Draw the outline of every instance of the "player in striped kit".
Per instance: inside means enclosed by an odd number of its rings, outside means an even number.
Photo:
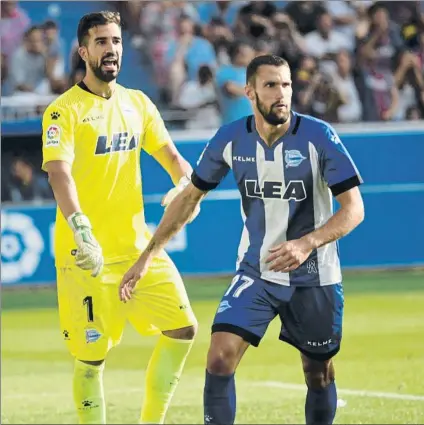
[[[208,355],[204,396],[205,424],[233,424],[235,419],[236,403],[234,372],[249,345],[258,346],[270,322],[278,315],[282,323],[280,339],[299,349],[308,390],[305,408],[306,424],[330,424],[334,420],[337,404],[334,367],[332,359],[340,349],[344,298],[337,240],[349,233],[364,219],[363,203],[358,187],[363,182],[358,171],[334,129],[326,122],[291,111],[292,85],[289,65],[284,59],[270,55],[256,57],[248,66],[246,92],[254,108],[254,115],[221,127],[206,147],[186,189],[171,203],[153,237],[138,261],[123,278],[120,291],[122,299],[130,298],[132,288],[144,273],[155,254],[184,225],[207,192],[215,188],[231,169],[240,192],[244,225],[238,254],[236,274],[218,307],[212,328],[211,344]],[[332,197],[336,198],[341,207],[333,214]]]

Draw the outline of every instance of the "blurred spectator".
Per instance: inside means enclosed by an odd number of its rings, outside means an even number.
[[[14,94],[23,93],[32,93],[42,95],[51,94],[51,88],[47,73],[46,48],[42,28],[37,26],[33,26],[25,33],[23,45],[15,52],[11,59],[10,68],[10,76],[12,83]]]
[[[7,162],[4,159],[4,152],[2,152],[2,157],[1,178],[1,201],[4,202],[10,202],[12,199],[11,195],[11,191],[10,176],[8,170],[6,170],[6,167],[2,164]]]
[[[132,39],[127,49],[137,48],[136,55],[129,55],[133,68],[122,74],[120,78],[126,80],[144,76],[143,81],[134,82],[138,87],[150,91],[160,107],[184,109],[168,116],[176,125],[187,122],[187,127],[207,126],[212,120],[201,121],[207,116],[215,117],[214,95],[218,98],[219,110],[226,121],[239,116],[239,110],[252,111],[244,93],[246,63],[235,64],[229,53],[231,46],[246,45],[258,55],[272,53],[289,60],[293,77],[293,103],[298,111],[341,122],[356,122],[360,113],[366,121],[405,119],[416,116],[415,108],[424,117],[424,1],[339,0],[313,1],[181,1],[177,0],[149,1],[130,0],[122,2],[110,1],[122,14],[124,36]],[[59,94],[67,87],[81,81],[85,74],[85,64],[79,56],[77,39],[71,43],[70,56],[65,57],[58,26],[68,24],[63,15],[47,12],[55,19],[42,24],[42,40],[38,26],[30,31],[20,47],[19,43],[25,28],[29,27],[29,19],[14,1],[3,1],[0,30],[2,45],[2,96],[15,95],[15,99],[7,100],[2,108],[6,120],[14,120],[25,114],[39,114],[43,106],[30,98],[45,102],[38,94]],[[21,102],[29,102],[30,110],[13,105]],[[199,106],[210,101],[208,112]],[[45,19],[43,15],[35,15],[34,19]],[[214,93],[211,77],[216,84]],[[149,87],[152,80],[157,87]],[[65,76],[65,68],[71,71]]]
[[[338,32],[342,33],[349,39],[351,43],[350,50],[352,50],[354,46],[355,34],[355,29],[357,21],[357,13],[353,5],[349,1],[343,0],[326,0],[326,7],[334,22],[334,27]]]
[[[423,119],[423,115],[420,110],[420,109],[414,106],[411,106],[407,108],[406,115],[406,120],[413,121],[421,120]]]
[[[46,21],[43,26],[45,39],[47,60],[46,67],[47,68],[46,72],[50,80],[53,92],[57,93],[61,93],[66,89],[65,74],[64,47],[62,38],[60,38],[58,26],[54,21]]]
[[[197,80],[198,70],[201,65],[208,65],[215,70],[216,66],[216,55],[212,43],[203,38],[194,35],[194,23],[190,17],[183,15],[178,22],[178,39],[170,42],[166,56],[166,62],[170,71],[170,87],[172,99],[175,100],[175,95],[179,92],[180,88],[185,80]]]
[[[362,40],[368,35],[370,27],[370,18],[368,12],[369,7],[373,4],[373,1],[358,0],[354,1],[350,0],[349,3],[354,9],[356,13],[356,18],[355,35],[356,43]]]
[[[11,170],[12,174],[12,179],[10,189],[11,202],[34,201],[38,201],[42,200],[53,199],[53,195],[47,180],[44,176],[35,172],[31,163],[23,158],[17,158],[13,161]]]
[[[327,11],[318,16],[317,23],[317,30],[311,32],[305,36],[305,47],[307,54],[316,57],[320,62],[320,68],[330,73],[335,68],[334,64],[335,54],[342,49],[351,50],[353,45],[352,41],[347,36],[333,28],[333,22],[331,16]]]
[[[399,100],[399,93],[393,75],[390,71],[376,68],[373,64],[371,59],[365,64],[366,68],[362,71],[363,77],[362,101],[364,110],[363,121],[388,121],[393,119],[397,111]]]
[[[277,11],[276,5],[269,1],[250,1],[249,3],[241,8],[239,12],[241,16],[250,16],[252,20],[255,16],[259,16],[263,18],[270,19]]]
[[[341,103],[337,111],[337,122],[357,122],[362,120],[362,106],[359,95],[352,72],[351,58],[348,51],[342,50],[336,55],[337,71],[333,77],[333,84],[339,95]]]
[[[4,94],[5,87],[4,89],[3,84],[7,79],[8,75],[8,73],[7,58],[2,53],[1,58],[1,80],[2,94]]]
[[[395,59],[401,53],[404,46],[400,35],[400,31],[398,26],[389,20],[388,11],[378,3],[370,7],[369,14],[371,23],[368,35],[361,41],[359,52],[362,61],[369,62],[376,68],[387,72],[395,69]]]
[[[272,16],[272,21],[276,30],[275,39],[278,40],[275,51],[276,54],[284,58],[289,62],[292,72],[298,68],[301,57],[305,52],[305,45],[303,37],[297,30],[295,25],[288,15],[281,12],[277,12]]]
[[[419,44],[415,52],[414,53],[418,60],[418,63],[420,68],[424,73],[424,28],[423,28],[420,33],[418,38]]]
[[[11,55],[16,51],[21,44],[23,36],[30,23],[30,20],[27,15],[26,12],[19,7],[16,1],[2,1],[1,6],[0,32],[1,58],[1,83],[2,95],[10,95],[13,91],[13,89],[8,78],[9,74],[10,60]]]
[[[80,82],[84,78],[86,71],[86,66],[84,61],[81,57],[78,51],[79,45],[77,39],[74,39],[71,49],[70,54],[70,67],[69,86],[72,86]]]
[[[171,41],[166,55],[167,63],[170,64],[179,56],[183,57],[187,72],[188,79],[196,79],[199,66],[207,64],[215,68],[216,62],[216,56],[213,47],[206,39],[196,36],[194,32],[194,22],[189,16],[184,15],[180,17],[177,25],[178,29],[178,35],[176,40]]]
[[[1,44],[1,53],[7,60],[15,50],[19,48],[24,34],[30,24],[30,20],[25,11],[20,8],[17,1],[1,1],[1,8],[0,32]]]
[[[338,118],[338,110],[342,102],[340,94],[335,87],[331,77],[325,74],[318,74],[317,77],[315,89],[313,96],[312,109],[312,115],[320,119],[330,122],[337,122]]]
[[[146,64],[149,66],[154,80],[159,90],[159,95],[161,102],[165,104],[169,102],[172,90],[168,89],[170,74],[170,64],[167,55],[171,44],[175,44],[179,34],[179,21],[182,15],[189,17],[193,24],[193,34],[195,31],[194,26],[199,20],[197,11],[193,3],[185,1],[158,1],[138,2],[142,7],[139,16],[139,25],[143,39],[142,44],[143,50],[143,55],[147,55],[148,60]],[[133,38],[133,44],[139,37]]]
[[[145,39],[143,33],[143,28],[140,24],[144,4],[140,1],[129,0],[131,1],[110,1],[109,3],[113,5],[116,10],[120,13],[122,22],[126,30],[130,33],[132,46],[136,48],[140,48],[145,44]]]
[[[424,105],[424,79],[419,59],[412,53],[408,52],[401,56],[400,63],[396,70],[394,77],[396,85],[399,90],[399,108],[397,118],[401,119],[405,118],[407,107],[414,105],[418,105],[422,110]]]
[[[154,36],[159,36],[164,39],[167,44],[178,37],[178,29],[180,17],[184,15],[190,18],[193,23],[199,22],[199,15],[193,3],[185,1],[172,1],[167,0],[163,1],[150,1],[145,4],[141,10],[139,26],[147,41],[151,39],[154,43]]]
[[[296,25],[298,29],[301,34],[307,34],[315,30],[316,30],[316,23],[319,16],[326,11],[322,1],[292,1],[286,6],[285,11],[290,17]]]
[[[261,37],[257,39],[256,39],[252,46],[256,52],[256,56],[271,54],[275,54],[274,53],[277,47],[276,46],[276,42],[270,37]]]
[[[276,13],[277,9],[274,4],[268,1],[251,1],[245,6],[241,8],[237,20],[237,25],[239,32],[239,36],[248,38],[252,43],[259,39],[268,39],[274,36],[275,29],[270,18]]]
[[[370,24],[369,34],[359,43],[359,55],[362,78],[362,99],[364,110],[364,119],[368,121],[391,120],[395,118],[398,111],[399,101],[399,75],[410,54],[403,50],[404,46],[400,34],[399,27],[389,20],[387,9],[377,2],[369,8]],[[398,74],[398,81],[394,78]]]
[[[225,25],[232,28],[235,24],[239,10],[246,2],[241,0],[236,2],[232,1],[224,0],[219,1],[204,1],[197,5],[197,9],[201,23],[205,25],[211,22],[212,19],[218,19],[223,21]]]
[[[303,56],[300,61],[298,69],[293,71],[292,81],[293,79],[293,103],[296,110],[301,113],[310,114],[312,110],[311,103],[312,105],[312,96],[315,89],[317,78],[317,74],[319,74],[317,60],[310,56]]]
[[[318,118],[333,122],[337,122],[337,111],[342,102],[339,94],[331,82],[331,78],[319,71],[316,59],[313,57],[307,56],[301,59],[299,68],[295,74],[293,84],[293,102],[297,111],[301,113],[310,114]]]
[[[209,66],[204,65],[199,68],[197,81],[187,81],[182,86],[177,100],[176,105],[193,113],[186,124],[186,129],[212,128],[216,128],[220,126],[220,117],[217,105],[217,98],[212,71]]]
[[[231,30],[225,23],[222,18],[214,17],[204,28],[204,33],[206,38],[213,46],[216,54],[218,65],[229,64],[230,62],[228,51],[229,47],[234,40],[234,36]]]
[[[255,56],[255,52],[249,44],[242,42],[236,42],[231,47],[229,52],[231,61],[231,65],[224,65],[217,71],[216,79],[222,116],[222,120],[223,124],[231,122],[244,116],[253,114],[249,99],[245,96],[246,74],[246,67]]]

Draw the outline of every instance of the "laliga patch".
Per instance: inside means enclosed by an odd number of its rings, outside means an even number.
[[[95,329],[87,329],[85,330],[86,336],[86,342],[89,343],[93,343],[100,339],[102,335],[102,334]]]
[[[303,156],[299,150],[286,150],[285,153],[286,168],[291,167],[296,167],[300,165],[300,164],[307,158]]]
[[[50,125],[47,130],[46,133],[46,147],[51,147],[58,146],[60,142],[61,130],[59,126],[55,125]]]

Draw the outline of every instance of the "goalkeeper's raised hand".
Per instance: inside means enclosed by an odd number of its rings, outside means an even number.
[[[162,200],[161,205],[165,207],[165,211],[169,205],[176,196],[179,195],[190,182],[190,178],[187,176],[183,176],[180,180],[178,184],[167,193]],[[200,205],[197,205],[193,213],[188,221],[188,223],[190,223],[196,218],[200,211]]]
[[[77,247],[75,255],[76,265],[84,270],[90,270],[93,277],[96,277],[102,270],[104,261],[103,258],[102,249],[93,235],[91,224],[87,216],[79,212],[76,212],[69,216],[67,220],[69,225],[74,233],[74,237]]]

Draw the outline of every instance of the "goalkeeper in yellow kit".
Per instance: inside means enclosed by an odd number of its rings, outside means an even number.
[[[180,155],[173,144],[156,107],[142,92],[124,88],[116,83],[123,52],[120,15],[112,12],[100,12],[86,15],[81,19],[78,28],[79,53],[86,64],[87,71],[84,80],[56,99],[45,111],[43,119],[43,169],[47,172],[58,205],[55,234],[55,248],[59,309],[61,330],[71,353],[75,358],[73,389],[75,403],[80,423],[91,424],[106,424],[102,375],[108,350],[119,343],[127,319],[143,335],[161,334],[146,370],[146,386],[140,423],[162,423],[194,338],[197,324],[181,278],[176,268],[164,251],[157,256],[129,302],[124,304],[119,300],[118,287],[123,276],[147,245],[150,237],[144,218],[140,164],[140,150],[144,149],[162,165],[176,186],[164,200],[165,207],[187,182],[192,168]]]

